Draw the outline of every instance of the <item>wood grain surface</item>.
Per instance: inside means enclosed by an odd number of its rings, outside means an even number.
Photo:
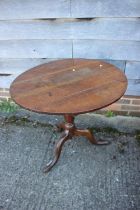
[[[16,78],[11,85],[10,90],[11,96],[14,101],[21,106],[25,108],[36,112],[52,114],[77,114],[89,112],[102,108],[114,102],[120,98],[124,93],[127,87],[127,81],[126,77],[123,72],[114,66],[108,63],[102,61],[87,59],[62,59],[64,60],[53,61],[33,68],[25,72]]]

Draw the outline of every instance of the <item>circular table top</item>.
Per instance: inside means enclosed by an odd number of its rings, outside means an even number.
[[[99,60],[83,59],[64,59],[62,60],[54,61],[44,64],[35,67],[27,71],[20,75],[15,79],[11,85],[10,90],[11,96],[14,101],[19,105],[24,108],[33,111],[41,113],[56,114],[77,114],[89,112],[102,108],[111,104],[119,99],[124,93],[127,87],[127,80],[125,74],[120,70],[116,67],[108,63]]]

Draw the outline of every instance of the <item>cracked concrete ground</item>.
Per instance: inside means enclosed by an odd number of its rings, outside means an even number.
[[[42,122],[47,122],[53,124],[62,119],[50,116],[40,118],[36,115],[32,113],[32,122],[12,122],[10,123],[5,121],[5,116],[0,117],[0,210],[74,210],[140,210],[140,147],[135,137],[135,133],[131,130],[130,134],[122,133],[104,132],[96,131],[94,135],[98,138],[103,138],[111,141],[111,144],[106,146],[98,146],[92,145],[83,137],[73,139],[65,143],[61,156],[56,166],[47,174],[42,173],[42,168],[52,158],[54,145],[61,134],[53,131],[52,126],[32,123],[38,119]],[[76,122],[79,127],[94,127],[95,123],[90,116],[80,116]],[[103,119],[98,120],[99,126],[106,124]],[[139,126],[139,120],[135,126]],[[123,123],[124,131],[126,125]],[[26,115],[22,113],[21,116]],[[114,123],[112,119],[112,126]],[[136,122],[135,118],[132,119]]]

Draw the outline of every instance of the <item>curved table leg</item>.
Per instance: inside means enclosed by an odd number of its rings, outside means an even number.
[[[81,129],[76,129],[74,135],[79,136],[83,136],[87,138],[92,144],[100,145],[104,145],[109,144],[109,142],[104,140],[99,140],[97,141],[90,130],[88,129],[83,130]]]
[[[44,167],[43,172],[47,173],[49,170],[50,172],[50,170],[57,162],[59,158],[61,153],[62,147],[66,140],[67,141],[69,138],[70,140],[69,131],[68,130],[64,132],[64,134],[58,142],[55,147],[54,154],[54,159],[48,163],[46,167]]]

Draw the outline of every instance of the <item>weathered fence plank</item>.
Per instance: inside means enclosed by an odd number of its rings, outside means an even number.
[[[41,64],[51,62],[49,61],[57,60],[55,59],[41,59],[33,58],[35,59],[30,58],[32,59],[0,59],[0,74],[19,74],[33,67]],[[123,72],[125,68],[125,61],[118,61],[108,60],[104,60],[107,62],[113,64],[117,67],[121,69]]]
[[[26,1],[18,0],[19,1],[13,0],[7,0],[3,1],[0,1],[0,20],[17,19],[28,19],[49,18],[53,18],[70,17],[75,17],[79,18],[84,17],[118,17],[139,17],[140,15],[140,1],[138,0],[122,0],[124,1],[119,0],[115,1],[115,3],[110,0],[103,1],[89,0],[80,0],[80,4],[78,0],[54,0],[52,1],[48,0],[36,1],[30,0]]]
[[[128,79],[140,79],[140,62],[133,62],[127,61],[126,66],[125,72]]]
[[[120,18],[118,19],[104,18],[98,18],[96,19],[87,21],[81,20],[72,19],[64,20],[60,20],[30,21],[0,21],[0,40],[24,39],[87,39],[120,40],[131,40],[140,41],[140,20],[137,18],[128,18],[124,19]]]
[[[41,64],[51,62],[49,61],[57,60],[55,59],[41,59],[36,58],[32,59],[33,58],[29,59],[28,58],[26,59],[0,59],[0,74],[19,74],[33,67]]]
[[[125,95],[129,95],[140,96],[140,80],[128,80],[128,87],[126,92]]]
[[[108,0],[101,1],[93,0],[80,0],[80,2],[76,0],[71,0],[71,11],[72,17],[79,17],[77,18],[86,17],[140,17],[140,1],[138,0],[118,0],[114,1]]]
[[[0,41],[0,57],[3,58],[63,58],[70,58],[72,55],[72,41],[70,40],[11,40],[8,40],[4,41]]]
[[[12,81],[19,75],[17,74],[9,76],[1,76],[0,79],[0,88],[9,88],[11,83],[12,83]]]
[[[0,41],[0,57],[3,58],[68,58],[72,57],[72,41],[70,40],[8,40],[4,41]],[[140,42],[130,41],[116,41],[90,40],[74,40],[73,43],[73,55],[76,59],[76,57],[85,58],[103,59],[116,60],[122,60],[139,61],[140,59]]]
[[[73,43],[73,53],[74,57],[85,58],[104,59],[123,60],[128,60],[139,61],[140,59],[140,42],[130,41],[110,41],[92,40],[74,40]]]
[[[0,1],[0,20],[20,19],[29,19],[48,18],[55,18],[70,17],[70,0],[52,0],[54,1],[48,0],[40,0],[36,1],[32,0],[11,0],[3,0],[5,1]]]
[[[28,69],[40,64],[48,62],[55,59],[68,58],[74,57],[98,59],[102,59],[117,66],[125,72],[128,79],[128,88],[126,94],[129,95],[140,95],[140,11],[140,0],[117,0],[113,2],[110,0],[99,1],[93,0],[80,0],[80,2],[76,0],[40,0],[36,1],[30,0],[20,1],[12,0],[6,0],[4,1],[0,1],[0,79],[0,88],[8,88],[15,77]],[[9,76],[4,76],[4,74],[12,74]]]

